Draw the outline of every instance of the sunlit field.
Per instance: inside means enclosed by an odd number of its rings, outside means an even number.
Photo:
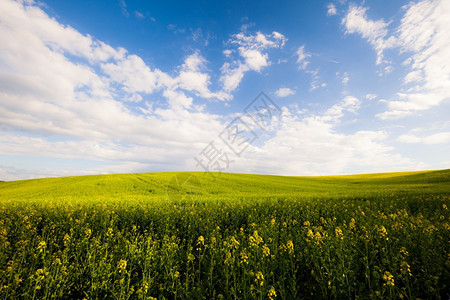
[[[290,177],[236,174],[221,174],[185,173],[155,173],[72,177],[6,182],[0,182],[0,299],[281,299],[342,298],[409,299],[422,298],[449,299],[450,269],[449,242],[450,170],[439,171],[319,177]]]

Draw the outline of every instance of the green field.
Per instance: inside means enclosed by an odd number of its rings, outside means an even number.
[[[292,177],[238,174],[215,174],[215,178],[203,173],[159,173],[87,176],[4,182],[0,182],[0,299],[298,299],[345,298],[376,299],[421,298],[450,299],[449,213],[450,199],[450,170],[436,171],[317,177]]]

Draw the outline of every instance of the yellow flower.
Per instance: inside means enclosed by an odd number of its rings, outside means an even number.
[[[275,220],[273,217],[270,222],[270,225],[273,227],[274,226],[276,221]]]
[[[400,249],[400,253],[404,256],[408,256],[409,254],[405,247],[403,247]]]
[[[255,281],[257,284],[259,280],[260,283],[260,286],[263,286],[264,284],[264,277],[262,273],[263,272],[258,271],[260,272],[258,272],[255,274],[256,278],[255,277]]]
[[[406,261],[402,261],[400,265],[400,270],[402,273],[406,273],[407,275],[412,276],[411,269],[410,271],[410,266]]]
[[[35,274],[37,278],[41,280],[45,277],[45,273],[43,269],[37,269]]]
[[[307,227],[310,226],[310,222],[308,220],[304,222],[303,225]]]
[[[317,242],[321,240],[322,238],[322,234],[321,236],[320,232],[317,231],[314,236],[314,237],[317,241]]]
[[[383,226],[382,225],[379,229],[380,236],[382,237],[386,237],[388,234],[388,233],[385,227]]]
[[[352,231],[355,227],[355,220],[356,219],[352,218],[349,225],[349,227]]]
[[[263,256],[263,257],[271,255],[270,254],[270,249],[265,245],[264,244],[262,248]]]
[[[274,287],[272,285],[270,289],[269,288],[268,296],[270,300],[272,300],[277,297],[277,295]]]
[[[44,241],[40,241],[42,242],[39,242],[37,249],[39,252],[43,252],[44,251],[46,247],[46,242]]]
[[[294,246],[292,240],[289,240],[288,242],[287,240],[286,247],[288,251],[290,255],[291,254],[294,252]]]
[[[198,239],[197,244],[205,245],[204,244],[204,242],[205,240],[203,236],[199,236]]]
[[[70,235],[69,234],[65,234],[64,238],[63,239],[63,240],[65,244],[70,241]]]
[[[230,245],[231,247],[236,249],[238,248],[240,244],[238,240],[233,236],[231,237],[231,241]]]
[[[338,227],[335,228],[335,233],[338,238],[343,239],[343,234],[342,230]]]
[[[262,236],[261,238],[258,234],[258,231],[255,230],[252,236],[249,237],[250,244],[253,246],[257,246],[261,243],[263,242]]]
[[[147,293],[149,288],[149,284],[148,283],[144,281],[141,286],[141,288],[144,294],[145,294]]]
[[[394,278],[393,276],[390,272],[386,271],[383,276],[383,278],[386,282],[383,284],[386,286],[392,286],[396,285],[394,283]]]
[[[240,255],[240,259],[241,257],[240,263],[243,264],[243,263],[248,264],[248,256],[245,252],[241,252]]]
[[[188,256],[188,261],[193,261],[195,258],[195,256],[191,253],[189,253]]]
[[[119,272],[120,273],[124,271],[125,271],[126,274],[127,262],[127,261],[122,259],[122,260],[119,261],[117,265],[117,269]]]

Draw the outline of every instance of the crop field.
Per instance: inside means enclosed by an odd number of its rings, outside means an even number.
[[[292,177],[237,174],[215,174],[193,173],[154,173],[71,177],[5,182],[0,182],[0,299],[316,299],[329,298],[390,299],[450,299],[450,213],[450,170],[437,171],[317,177]]]

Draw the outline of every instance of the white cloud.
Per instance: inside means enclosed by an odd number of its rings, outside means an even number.
[[[283,46],[287,39],[280,33],[250,35],[241,33],[233,37],[229,44],[238,47],[225,54],[239,54],[241,59],[231,62],[229,70],[224,64],[222,78],[225,88],[214,93],[209,89],[211,78],[206,67],[208,61],[197,51],[186,57],[183,64],[170,74],[146,64],[139,56],[128,53],[125,49],[112,47],[87,35],[83,35],[71,27],[65,26],[51,18],[36,5],[4,0],[0,6],[0,37],[3,41],[0,57],[0,124],[2,131],[0,142],[0,154],[13,155],[111,161],[111,170],[136,170],[134,166],[151,171],[152,166],[158,165],[158,170],[181,170],[196,169],[192,156],[200,151],[215,135],[223,130],[224,117],[203,112],[203,107],[195,103],[199,98],[229,100],[231,96],[230,92],[236,88],[246,72],[252,70],[258,72],[270,64],[266,50]],[[42,173],[25,173],[24,177],[41,176]],[[74,174],[82,174],[83,170],[72,170]],[[46,170],[47,175],[57,174]],[[76,62],[70,60],[72,56],[76,57]],[[160,102],[161,97],[168,102]],[[129,102],[136,102],[129,107]]]
[[[107,166],[88,169],[79,168],[38,170],[19,170],[7,166],[0,167],[0,176],[13,179],[49,176],[117,172],[187,170],[197,170],[193,156],[198,153],[223,130],[227,117],[204,112],[198,102],[201,98],[230,99],[230,93],[237,88],[245,73],[251,71],[260,72],[271,63],[266,50],[281,48],[287,39],[277,32],[267,35],[242,33],[232,37],[228,45],[236,47],[228,55],[240,57],[223,65],[220,81],[224,90],[210,91],[211,78],[208,72],[206,59],[197,51],[186,57],[180,66],[168,73],[147,64],[139,56],[128,53],[125,49],[115,48],[60,23],[46,15],[40,8],[32,4],[4,0],[0,6],[0,39],[2,43],[0,54],[0,154],[9,155],[92,160],[106,162]],[[295,174],[311,174],[351,172],[355,166],[366,170],[410,168],[419,164],[394,153],[393,149],[383,144],[386,134],[378,131],[361,131],[348,134],[339,134],[336,127],[348,112],[356,114],[361,101],[349,95],[321,114],[293,113],[286,108],[278,129],[274,129],[262,145],[251,147],[245,157],[231,171],[247,170],[251,172]]]
[[[178,76],[174,79],[175,83],[166,85],[171,88],[175,86],[184,90],[188,91],[192,91],[196,93],[200,97],[208,99],[213,98],[221,100],[230,100],[232,96],[222,91],[215,92],[211,92],[208,87],[210,84],[210,76],[206,73],[202,72],[203,69],[205,69],[206,60],[197,52],[186,58],[184,63],[182,66]]]
[[[145,17],[141,12],[137,11],[135,11],[135,14],[136,18],[141,19],[145,18]]]
[[[431,145],[432,144],[438,144],[449,143],[450,141],[450,132],[440,132],[442,133],[437,133],[427,136],[423,137],[419,137],[415,135],[409,134],[401,135],[397,140],[404,143],[419,143]]]
[[[279,129],[275,131],[275,137],[268,139],[261,147],[251,147],[245,154],[245,159],[239,160],[239,165],[235,171],[244,172],[293,175],[303,174],[308,175],[317,175],[408,170],[425,167],[425,164],[409,159],[395,152],[393,147],[387,146],[383,141],[388,137],[387,133],[380,131],[358,131],[346,134],[336,132],[336,127],[341,123],[346,111],[356,113],[360,105],[360,101],[356,97],[348,96],[341,101],[331,107],[321,114],[307,114],[303,112],[295,113],[284,107]]]
[[[410,72],[405,76],[404,80],[405,84],[414,84],[413,89],[398,94],[399,100],[395,100],[388,102],[388,111],[377,115],[382,119],[387,119],[398,118],[406,115],[410,115],[417,111],[425,110],[438,105],[444,101],[450,99],[450,26],[448,21],[450,18],[450,3],[447,1],[423,1],[409,5],[398,29],[398,43],[401,50],[403,52],[412,54],[405,64],[410,67]]]
[[[384,69],[384,73],[387,74],[391,73],[393,71],[393,67],[391,66],[386,66]]]
[[[382,20],[372,21],[367,18],[367,8],[355,6],[351,6],[346,16],[342,22],[345,26],[347,33],[358,33],[370,43],[377,52],[377,65],[385,61],[383,51],[390,48],[397,48],[402,55],[410,55],[401,65],[410,69],[403,81],[406,87],[398,93],[396,98],[387,102],[388,110],[376,115],[382,119],[396,119],[411,115],[438,105],[450,98],[450,21],[450,2],[443,0],[423,0],[418,2],[412,2],[404,7],[405,12],[398,27],[393,35],[388,36],[388,28],[390,24]],[[390,64],[377,73],[381,76],[390,73],[394,70]]]
[[[342,101],[334,105],[326,111],[324,119],[328,121],[334,120],[338,120],[343,116],[345,111],[356,113],[356,112],[360,107],[361,101],[355,97],[351,96],[346,96]]]
[[[230,92],[234,91],[239,85],[243,78],[245,73],[249,71],[249,67],[247,65],[240,63],[238,63],[236,67],[232,67],[230,63],[226,63],[222,66],[221,71],[222,75],[220,79],[223,85],[223,89],[229,93]]]
[[[327,16],[332,16],[337,14],[337,10],[334,4],[332,3],[331,3],[327,5]]]
[[[304,48],[305,46],[303,45],[299,47],[296,52],[297,58],[297,64],[299,65],[299,69],[303,69],[302,70],[306,69],[306,68],[309,63],[309,62],[307,59],[311,57],[311,54],[305,52]]]
[[[101,65],[102,70],[114,81],[123,85],[124,90],[130,93],[142,92],[144,93],[151,94],[156,89],[160,87],[158,75],[159,69],[155,72],[150,69],[141,58],[135,55],[128,55],[127,57],[114,63],[106,63]]]
[[[342,74],[342,84],[345,85],[347,84],[349,80],[350,80],[347,72],[344,72],[343,76]]]
[[[253,70],[259,72],[262,68],[267,66],[269,65],[268,58],[268,54],[263,54],[259,51],[257,50],[242,48],[242,47],[238,49],[240,54],[245,60],[245,64],[250,68],[248,69]]]
[[[232,52],[232,50],[226,49],[227,50],[223,50],[223,54],[224,54],[226,58],[227,56],[227,58],[231,56]]]
[[[311,75],[312,79],[310,85],[309,93],[321,87],[326,87],[326,83],[320,81],[319,75],[319,69],[317,68],[313,70],[308,70],[307,67],[310,63],[308,59],[312,56],[311,54],[305,51],[305,45],[303,45],[298,48],[296,52],[297,58],[298,69],[301,70]]]
[[[209,90],[210,80],[210,76],[202,71],[205,67],[206,60],[197,52],[186,58],[184,63],[181,67],[177,76],[172,77],[158,69],[151,70],[140,57],[133,55],[129,55],[124,58],[113,63],[106,63],[101,65],[103,71],[114,81],[121,84],[123,89],[128,93],[142,93],[151,94],[156,91],[163,89],[180,89],[194,92],[200,97],[208,99],[213,98],[221,100],[229,100],[232,96],[221,91],[214,93]]]
[[[313,70],[307,70],[306,73],[309,73],[312,77],[312,82],[311,80],[309,92],[313,91],[319,88],[320,87],[326,87],[326,83],[321,82],[318,73],[319,75],[319,70],[317,69]]]
[[[367,95],[366,93],[365,98],[369,100],[373,100],[377,98],[378,96],[376,94],[370,93],[368,94]]]
[[[367,39],[370,44],[374,47],[377,53],[377,58],[376,63],[379,64],[386,62],[383,55],[383,51],[394,46],[395,42],[394,38],[385,39],[388,33],[387,28],[389,24],[382,20],[373,21],[368,19],[366,12],[367,12],[367,8],[356,6],[351,6],[345,18],[343,18],[342,23],[346,29],[346,33],[352,34],[353,33],[359,33],[363,38]]]
[[[115,49],[88,36],[82,35],[72,28],[62,25],[50,18],[36,6],[10,1],[3,1],[0,7],[0,36],[4,41],[0,55],[0,124],[2,131],[0,142],[0,152],[5,155],[45,156],[113,161],[122,166],[123,161],[151,164],[164,162],[171,163],[174,156],[178,158],[177,164],[180,170],[187,168],[190,155],[211,138],[211,130],[218,133],[223,124],[219,116],[201,112],[201,108],[193,103],[194,99],[184,93],[191,92],[205,98],[214,97],[225,98],[224,94],[214,94],[208,90],[209,78],[203,71],[205,61],[198,53],[188,56],[173,77],[157,69],[152,69],[138,56],[129,54],[123,49]],[[153,107],[149,102],[158,90],[167,99],[167,108]],[[135,113],[128,101],[143,102],[143,94],[147,99],[135,109],[142,113]],[[76,63],[69,59],[70,54],[78,57]]]
[[[265,34],[258,32],[254,35],[248,34],[245,32],[241,32],[235,35],[230,39],[229,44],[238,46],[238,52],[243,61],[240,59],[224,63],[221,69],[221,74],[220,81],[222,82],[224,92],[230,93],[238,87],[246,72],[251,71],[259,72],[264,68],[270,65],[269,57],[267,53],[262,52],[271,48],[282,48],[287,40],[282,34],[274,31],[272,34]],[[223,52],[226,57],[231,57],[232,51],[228,49]]]
[[[165,90],[163,94],[169,101],[171,108],[178,109],[182,108],[187,109],[188,109],[192,106],[193,100],[191,97],[187,97],[184,93],[180,92],[176,92],[171,90]]]
[[[289,96],[295,94],[295,91],[289,88],[279,88],[275,93],[276,96],[280,98]]]
[[[129,17],[129,11],[128,13],[126,2],[123,0],[119,0],[120,8],[121,6],[122,13],[125,17]]]

